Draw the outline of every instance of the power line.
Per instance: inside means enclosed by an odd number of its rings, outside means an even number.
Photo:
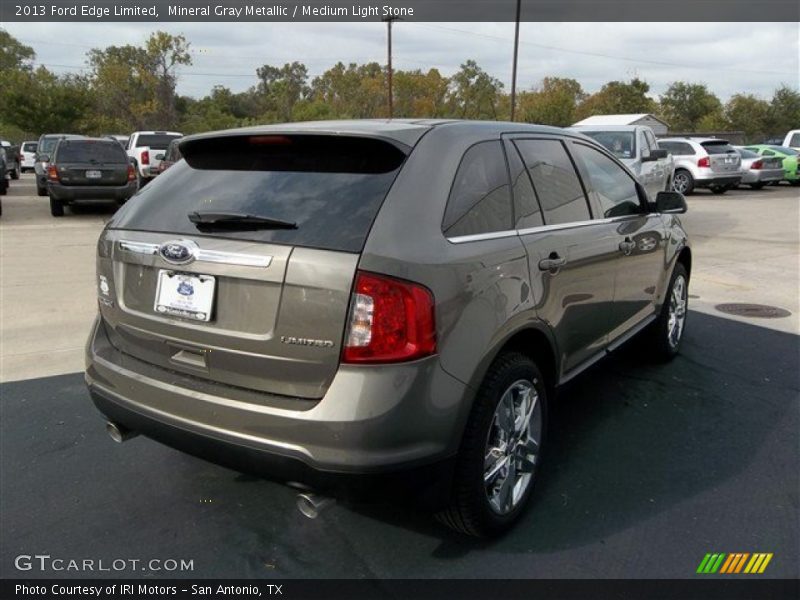
[[[742,73],[786,75],[796,75],[796,72],[790,72],[748,69],[741,69],[684,63],[678,63],[628,57],[573,49],[520,40],[520,45],[536,47],[554,51],[603,58],[608,59],[663,66]],[[426,24],[411,21],[413,25],[420,27],[470,35],[504,43],[509,43],[507,38],[466,30],[442,26]]]

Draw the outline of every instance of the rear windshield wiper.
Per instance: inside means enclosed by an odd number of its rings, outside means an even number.
[[[297,225],[295,222],[263,216],[247,214],[248,213],[230,212],[196,211],[187,215],[190,221],[200,229],[232,229],[241,230],[264,229],[296,229]]]

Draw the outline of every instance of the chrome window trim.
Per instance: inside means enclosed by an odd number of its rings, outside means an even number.
[[[505,238],[515,236],[518,234],[517,230],[502,230],[504,231],[499,231],[468,235],[451,237],[445,238],[450,242],[456,244]]]
[[[206,250],[198,248],[194,256],[194,261],[189,262],[202,262],[264,268],[269,267],[274,257],[251,254]],[[118,247],[122,250],[136,254],[157,256],[159,253],[160,244],[123,240],[119,240]]]
[[[585,227],[593,225],[614,223],[643,217],[648,218],[660,215],[652,212],[632,215],[624,215],[615,217],[557,224],[545,225],[515,230],[511,230],[481,234],[477,234],[447,238],[449,242],[458,244],[463,243],[495,239],[499,239],[516,235],[521,236],[538,233]]]

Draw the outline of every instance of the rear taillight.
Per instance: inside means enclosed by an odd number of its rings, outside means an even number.
[[[149,151],[143,151],[141,154],[141,161],[142,165],[149,165],[150,162]]]
[[[127,168],[127,178],[129,182],[136,180],[136,175],[135,170],[133,166],[129,164]]]
[[[708,157],[699,158],[697,163],[698,167],[710,167],[710,158]]]
[[[751,169],[757,169],[755,170],[761,169],[763,168],[763,164],[762,160],[757,160],[751,164]]]
[[[47,169],[48,177],[49,180],[54,182],[58,182],[59,178],[57,168],[55,165],[50,164]]]
[[[433,295],[425,286],[372,273],[358,271],[355,288],[351,301],[350,313],[342,357],[344,363],[381,363],[409,361],[436,353],[436,339]]]

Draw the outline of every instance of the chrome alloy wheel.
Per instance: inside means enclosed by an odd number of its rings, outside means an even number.
[[[669,345],[673,348],[677,347],[680,341],[684,328],[687,306],[687,291],[686,278],[682,275],[678,275],[673,282],[672,291],[669,300],[667,331]]]
[[[674,175],[672,186],[673,190],[681,193],[685,193],[689,186],[689,176],[685,173],[681,172]]]
[[[543,428],[542,410],[538,392],[531,381],[522,379],[515,382],[503,393],[495,411],[487,439],[484,464],[484,486],[492,510],[501,515],[509,514],[519,503],[530,486],[537,461]]]

